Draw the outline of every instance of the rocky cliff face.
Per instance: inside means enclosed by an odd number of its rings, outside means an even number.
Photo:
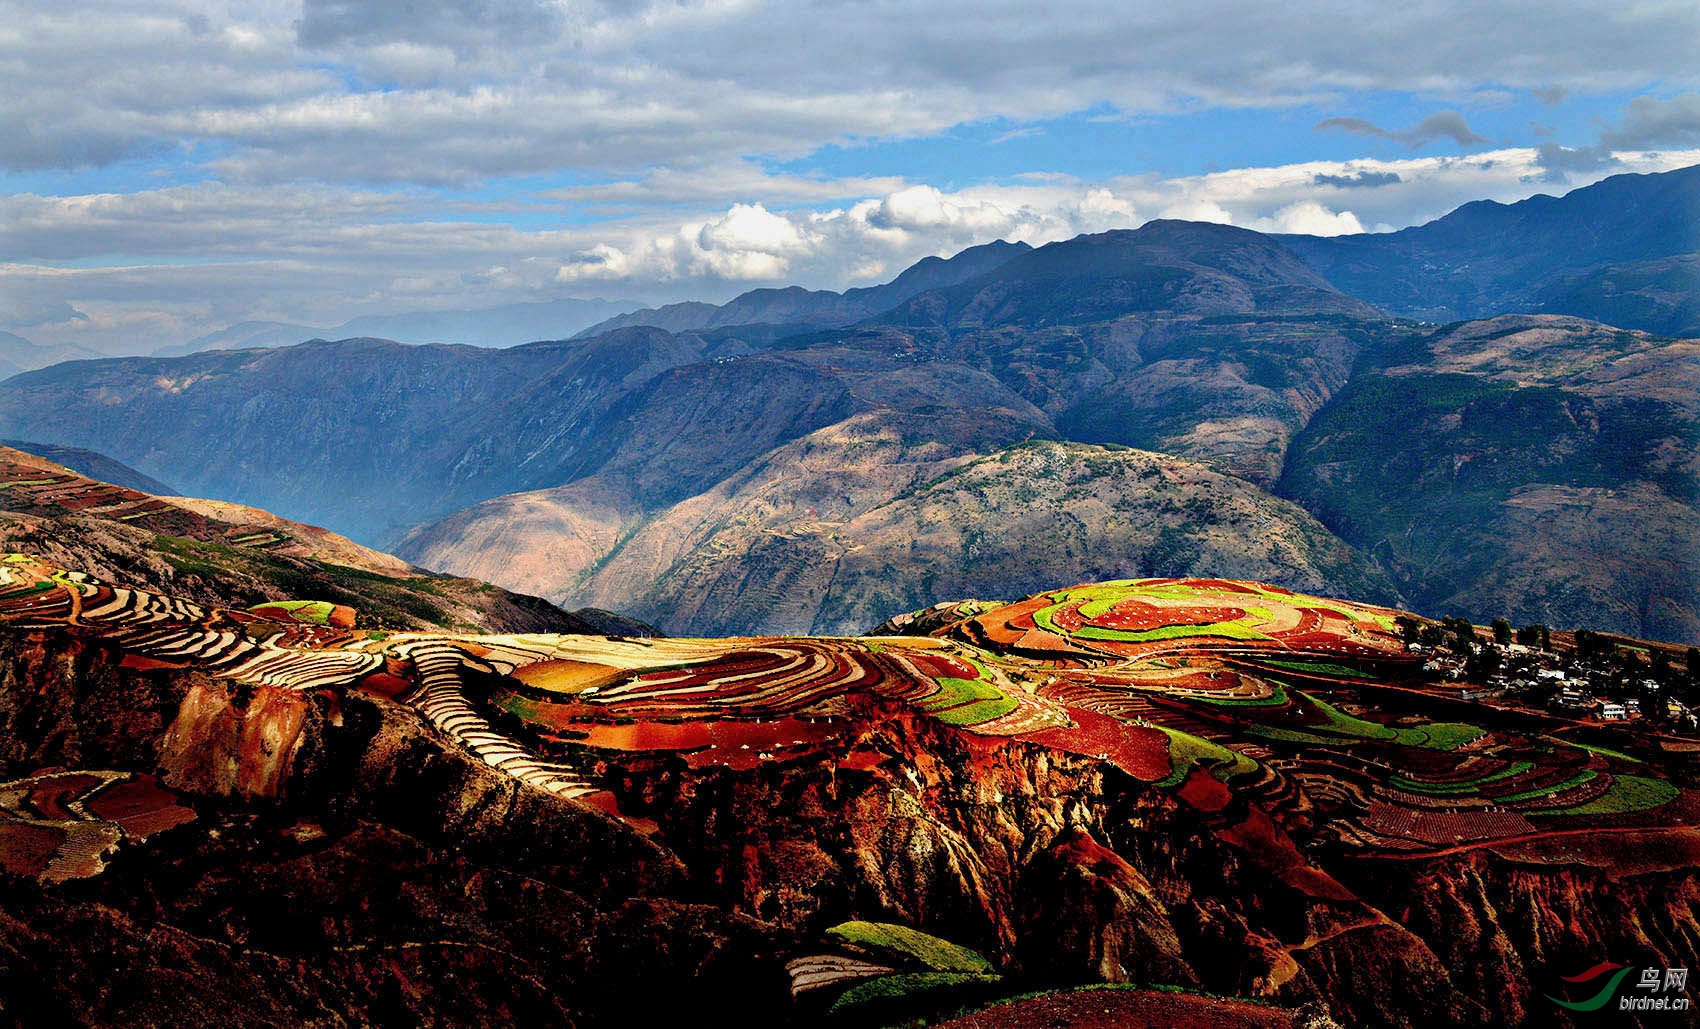
[[[0,1025],[183,1026],[507,1025],[580,1026],[682,1018],[705,1002],[747,1012],[755,1022],[779,1022],[786,996],[775,948],[787,937],[770,926],[695,899],[676,859],[603,814],[524,786],[436,741],[410,711],[380,698],[256,689],[193,673],[127,668],[113,648],[71,634],[0,632],[0,779],[55,766],[151,769],[193,806],[199,818],[137,845],[123,844],[104,873],[59,888],[0,874]],[[0,851],[18,841],[0,831]]]

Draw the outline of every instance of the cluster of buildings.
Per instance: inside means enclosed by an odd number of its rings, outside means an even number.
[[[1662,699],[1667,716],[1679,727],[1700,728],[1696,713],[1668,693],[1668,685],[1647,674],[1627,674],[1623,666],[1583,661],[1573,654],[1545,651],[1518,644],[1475,642],[1468,655],[1415,643],[1407,647],[1412,653],[1427,654],[1422,669],[1437,680],[1459,683],[1459,697],[1470,702],[1501,698],[1546,708],[1565,717],[1611,722],[1630,722],[1655,712],[1642,709],[1648,699]],[[1499,670],[1483,675],[1483,664]]]

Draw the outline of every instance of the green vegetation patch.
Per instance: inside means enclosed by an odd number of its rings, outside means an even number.
[[[1644,760],[1619,751],[1599,746],[1571,741],[1563,741],[1570,745],[1589,752],[1635,764],[1644,764]]]
[[[888,975],[857,984],[838,997],[827,1010],[827,1014],[838,1014],[869,1005],[911,998],[974,984],[989,984],[998,982],[1002,979],[999,975],[946,972],[923,972]]]
[[[1163,726],[1156,726],[1168,736],[1171,773],[1154,785],[1161,787],[1174,787],[1183,783],[1195,764],[1206,766],[1211,774],[1220,781],[1226,782],[1234,777],[1256,771],[1258,765],[1254,760],[1209,740]]]
[[[1539,799],[1581,786],[1597,778],[1598,773],[1592,770],[1585,770],[1561,783],[1545,787],[1526,790],[1493,798],[1495,802],[1500,804]],[[1557,813],[1556,811],[1530,813]],[[1598,803],[1601,797],[1590,803]],[[1591,805],[1578,805],[1584,808]]]
[[[976,951],[902,925],[862,921],[849,921],[833,927],[826,933],[850,945],[881,951],[894,952],[916,959],[934,971],[986,975],[994,973],[994,965]]]
[[[1341,664],[1323,661],[1279,660],[1264,659],[1257,663],[1285,670],[1321,676],[1341,678],[1364,678],[1365,672]]]
[[[1077,638],[1095,640],[1129,642],[1148,642],[1191,637],[1215,637],[1249,641],[1270,639],[1266,635],[1237,620],[1204,625],[1168,625],[1149,630],[1127,631],[1085,626],[1071,634]]]
[[[1579,816],[1620,814],[1646,810],[1664,805],[1677,797],[1680,791],[1672,784],[1663,780],[1631,775],[1616,776],[1605,794],[1585,803],[1564,809],[1530,812],[1530,814]]]
[[[328,625],[335,605],[327,601],[307,600],[286,600],[284,601],[271,601],[252,606],[248,610],[255,611],[271,608],[287,612],[296,621],[313,624]]]
[[[980,677],[975,679],[943,677],[935,680],[940,688],[938,692],[916,703],[919,708],[947,724],[955,726],[975,725],[1008,714],[1020,706],[1015,699],[1004,694],[989,678],[983,665],[973,658],[964,657],[979,673]]]
[[[1215,696],[1205,692],[1187,695],[1186,699],[1221,707],[1285,707],[1289,700],[1284,684],[1272,683],[1272,694],[1266,698],[1255,698],[1224,696]]]
[[[1519,761],[1497,772],[1473,779],[1453,782],[1428,782],[1412,779],[1403,774],[1395,774],[1389,778],[1389,786],[1413,793],[1443,795],[1473,793],[1478,791],[1481,786],[1523,775],[1534,768],[1533,762]]]
[[[1250,726],[1248,731],[1266,738],[1289,742],[1336,746],[1354,740],[1371,740],[1427,749],[1452,751],[1485,735],[1485,730],[1469,724],[1439,722],[1411,728],[1396,728],[1371,722],[1348,715],[1329,704],[1308,694],[1297,692],[1327,718],[1327,724],[1294,729],[1268,726]]]

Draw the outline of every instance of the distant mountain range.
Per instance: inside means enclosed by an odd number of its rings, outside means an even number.
[[[585,329],[578,335],[589,336],[625,327],[650,326],[676,332],[712,330],[736,326],[767,325],[794,327],[830,328],[847,325],[891,309],[925,291],[950,287],[996,269],[1007,261],[1032,249],[1027,243],[998,241],[967,249],[949,259],[928,257],[907,269],[891,282],[874,287],[854,288],[842,292],[812,291],[797,287],[751,290],[722,305],[686,302],[621,314]]]
[[[1665,639],[1700,640],[1699,414],[1696,343],[1656,332],[1694,306],[1696,169],[1621,177],[1554,199],[1466,207],[1422,229],[1334,241],[1167,220],[1032,248],[1001,243],[923,262],[884,286],[841,293],[761,289],[721,306],[683,305],[623,315],[575,339],[493,350],[355,338],[265,350],[81,363],[33,372],[0,384],[0,434],[95,449],[195,493],[229,497],[337,528],[423,565],[474,574],[569,605],[623,609],[671,632],[853,632],[901,611],[967,595],[1022,595],[1055,582],[1139,575],[1225,574],[1473,617],[1592,626]],[[1542,312],[1557,304],[1608,304],[1622,325]]]
[[[0,331],[0,380],[25,371],[51,366],[64,361],[102,358],[108,356],[89,349],[70,344],[53,345],[37,344],[26,338],[9,332]]]
[[[1700,165],[1661,174],[1615,176],[1556,199],[1542,194],[1508,206],[1487,200],[1470,203],[1433,222],[1391,233],[1328,237],[1282,236],[1282,242],[1344,291],[1393,313],[1442,322],[1516,312],[1570,314],[1621,326],[1672,335],[1700,333]]]
[[[593,322],[636,308],[636,302],[623,301],[564,299],[554,301],[510,304],[491,308],[420,312],[360,317],[328,329],[288,323],[256,321],[245,322],[154,352],[156,357],[184,356],[208,350],[287,346],[317,338],[379,337],[408,344],[451,343],[483,347],[507,347],[533,341],[569,337]]]

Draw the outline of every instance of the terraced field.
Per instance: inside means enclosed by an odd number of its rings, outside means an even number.
[[[181,498],[163,498],[81,476],[57,465],[13,449],[0,447],[0,492],[4,492],[4,509],[29,513],[91,515],[132,525],[164,535],[262,551],[295,542],[287,531],[232,524],[189,507]]]
[[[1581,828],[1688,824],[1693,798],[1630,757],[1518,731],[1383,712],[1361,702],[1356,689],[1415,671],[1392,627],[1395,612],[1224,580],[1134,580],[1073,587],[969,615],[927,636],[845,638],[636,639],[546,634],[483,636],[365,630],[349,609],[309,601],[224,611],[118,586],[20,554],[0,558],[0,621],[17,628],[61,628],[98,635],[121,649],[132,667],[195,667],[226,680],[292,690],[357,690],[410,703],[440,733],[493,767],[534,786],[621,814],[620,769],[670,761],[685,769],[747,771],[773,762],[816,762],[851,771],[876,769],[887,756],[863,743],[869,726],[892,719],[928,720],[989,747],[1040,747],[1101,762],[1202,812],[1222,813],[1224,838],[1263,848],[1289,812],[1314,811],[1315,835],[1327,845],[1368,856],[1477,846]]]

